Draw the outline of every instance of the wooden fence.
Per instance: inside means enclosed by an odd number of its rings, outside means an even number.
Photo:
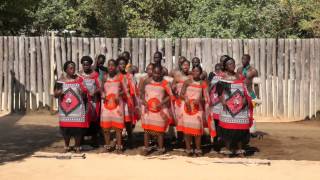
[[[202,60],[202,65],[206,71],[210,71],[218,61],[221,55],[227,54],[235,59],[237,66],[241,65],[241,56],[246,53],[251,55],[251,63],[259,72],[259,94],[262,104],[256,110],[257,114],[267,117],[287,117],[297,119],[314,116],[320,108],[320,39],[222,39],[202,38],[180,39],[117,38],[92,38],[41,36],[43,37],[3,36],[0,39],[0,95],[0,110],[7,110],[13,112],[36,110],[45,107],[52,107],[54,103],[52,96],[53,82],[62,71],[63,63],[67,60],[73,60],[79,66],[79,59],[84,55],[95,57],[99,54],[104,54],[108,59],[117,57],[122,50],[131,51],[133,64],[139,67],[139,72],[143,71],[146,65],[152,61],[153,53],[157,50],[164,54],[164,65],[170,70],[177,66],[175,57],[184,56],[189,59],[196,56]]]

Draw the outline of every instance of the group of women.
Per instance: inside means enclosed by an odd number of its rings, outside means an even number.
[[[59,119],[60,129],[65,141],[65,152],[70,151],[70,138],[74,136],[75,142],[74,151],[81,152],[81,143],[84,135],[90,135],[94,140],[98,133],[102,132],[104,140],[104,148],[105,152],[115,151],[120,152],[124,151],[123,142],[123,132],[126,132],[128,139],[126,146],[131,146],[132,132],[136,122],[140,120],[144,133],[144,146],[141,151],[145,155],[152,153],[154,149],[149,143],[155,139],[157,143],[156,153],[161,154],[166,153],[164,136],[169,127],[175,127],[178,135],[185,137],[180,141],[185,143],[185,151],[187,155],[202,156],[201,139],[204,134],[204,129],[208,128],[214,143],[215,150],[219,152],[221,147],[226,147],[224,154],[233,154],[244,155],[244,148],[249,142],[250,135],[249,129],[252,124],[252,102],[247,90],[244,76],[235,72],[235,60],[227,55],[222,56],[219,63],[215,65],[215,70],[208,75],[202,68],[198,57],[193,58],[191,63],[184,56],[178,59],[178,68],[170,72],[161,64],[162,60],[161,52],[154,52],[153,62],[146,66],[146,75],[138,79],[136,75],[138,69],[130,63],[130,56],[129,52],[124,52],[116,60],[109,59],[105,68],[105,59],[104,55],[99,55],[94,65],[91,57],[85,56],[81,57],[82,70],[76,74],[76,64],[68,60],[64,65],[64,73],[56,83],[54,93],[59,102]],[[115,144],[112,140],[112,132],[115,132]]]

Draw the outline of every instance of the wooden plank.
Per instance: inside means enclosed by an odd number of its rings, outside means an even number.
[[[250,54],[249,51],[249,41],[251,40],[247,39],[244,39],[243,42],[243,53],[246,54]]]
[[[272,47],[272,99],[273,105],[272,103],[273,109],[273,115],[274,117],[278,114],[277,109],[278,109],[277,104],[278,106],[277,97],[278,97],[277,92],[277,68],[276,49],[277,51],[276,43],[276,39],[271,39]]]
[[[112,53],[113,59],[117,59],[118,58],[119,50],[119,43],[118,45],[119,39],[117,38],[113,38],[113,49]]]
[[[255,50],[254,41],[253,39],[249,39],[248,42],[248,50],[247,54],[249,54],[251,58],[251,65],[256,68],[255,59]]]
[[[157,39],[157,50],[161,52],[164,58],[165,56],[165,43],[164,39],[160,38],[161,39]]]
[[[293,39],[289,39],[289,52],[290,50],[289,59],[289,69],[288,90],[288,116],[289,118],[293,118],[294,114],[294,88],[295,90],[294,84],[295,78],[294,74],[295,52],[295,42]]]
[[[237,39],[232,39],[231,42],[231,47],[229,47],[233,49],[231,49],[232,51],[233,57],[235,60],[236,66],[239,67],[241,66],[241,62],[240,51],[240,47],[239,40]]]
[[[13,111],[16,112],[20,111],[20,106],[19,95],[20,87],[19,70],[19,50],[18,52],[19,46],[19,40],[18,36],[15,36],[14,39],[14,63],[13,68],[14,74],[13,72],[14,84],[14,107]]]
[[[88,38],[83,38],[83,50],[82,55],[85,56],[90,56],[90,39]],[[93,56],[92,58],[94,58]]]
[[[195,38],[190,38],[192,39],[188,39],[188,46],[187,59],[188,59],[192,60],[195,56],[196,57],[195,51],[196,47],[195,46],[196,43],[195,40],[196,42]]]
[[[71,40],[71,45],[72,45],[71,47],[72,55],[71,59],[74,63],[75,61],[76,66],[76,70],[79,66],[79,62],[78,53],[78,39],[76,37],[72,37]]]
[[[31,108],[30,99],[30,91],[31,87],[30,76],[30,56],[29,41],[29,37],[25,37],[24,41],[25,45],[24,44],[25,52],[24,50],[25,56],[25,67],[23,67],[27,70],[25,70],[26,76],[26,97],[26,111],[29,112],[30,112]],[[48,80],[47,82],[49,82]]]
[[[37,70],[36,61],[36,52],[35,39],[34,37],[30,37],[30,82],[31,88],[30,86],[31,94],[31,108],[32,110],[36,110],[37,108],[37,101],[36,96],[37,92],[36,75]],[[60,65],[61,63],[61,59],[59,59]]]
[[[314,105],[315,105],[315,101],[314,103],[315,97],[315,81],[314,83],[315,75],[315,67],[316,69],[314,58],[315,60],[315,51],[314,46],[315,48],[315,43],[314,39],[309,39],[310,43],[310,67],[309,65],[310,73],[310,83],[309,100],[310,98],[309,107],[309,117],[312,118],[316,113]]]
[[[214,67],[219,61],[217,49],[218,47],[217,48],[218,44],[218,40],[216,39],[211,39],[211,54],[212,62],[211,60],[212,64],[212,69],[214,69]]]
[[[98,58],[97,57],[95,51],[95,42],[94,38],[90,38],[90,45],[89,43],[90,47],[90,56],[94,59]]]
[[[61,53],[62,55],[61,44],[60,37],[56,37],[55,40],[55,56],[56,62],[57,68],[56,66],[57,72],[58,73],[56,74],[61,75],[63,71],[62,57]]]
[[[277,42],[279,42],[278,47],[278,57],[277,61],[278,71],[278,115],[283,116],[284,114],[284,92],[283,88],[284,88],[283,82],[284,78],[284,43],[285,43],[284,39],[281,39]]]
[[[146,59],[146,54],[145,52],[146,42],[145,38],[140,38],[139,41],[139,71],[140,73],[144,72],[144,71],[146,64],[145,65]]]
[[[3,57],[4,53],[4,49],[3,36],[0,36],[0,111],[4,110],[3,109],[2,103],[3,89],[3,77],[4,79],[3,73],[3,69],[4,55]]]
[[[43,72],[42,59],[41,44],[40,37],[36,37],[36,52],[37,60],[36,58],[37,64],[37,85],[38,103],[38,109],[42,109],[44,107],[43,88]],[[64,38],[60,38],[61,42],[62,58],[65,58],[63,59],[62,60],[63,64],[65,63],[67,59],[66,56],[65,40]],[[59,73],[58,78],[60,78],[61,74],[60,75]]]
[[[186,38],[182,38],[181,41],[181,56],[183,56],[187,58],[187,39]],[[187,59],[190,60],[190,58]]]
[[[95,51],[94,49],[95,53],[95,55],[94,53],[95,57],[96,57],[101,54],[100,42],[100,38],[96,37],[95,39],[94,37],[94,45]]]
[[[200,38],[196,38],[195,41],[195,56],[199,58],[203,64],[204,59],[203,61],[203,58],[202,54],[203,52],[202,47],[202,43]]]
[[[300,39],[296,39],[296,45],[295,62],[295,82],[294,99],[294,115],[295,119],[299,119],[301,117],[300,114],[300,93],[301,75],[301,41]]]
[[[305,78],[306,82],[305,80],[304,89],[305,89],[304,96],[305,97],[304,100],[305,116],[309,118],[310,118],[310,111],[309,113],[310,107],[310,73],[310,43],[309,39],[305,39],[304,42],[305,40],[305,65],[304,63],[305,69],[303,70],[305,70],[303,74],[304,74]]]
[[[100,38],[100,53],[106,56],[106,38]]]
[[[132,64],[137,67],[139,67],[139,38],[132,38],[132,52],[131,56]]]
[[[214,64],[212,62],[212,40],[209,38],[205,38],[201,40],[203,41],[203,45],[203,47],[202,45],[204,51],[202,52],[204,52],[203,57],[203,67],[205,71],[206,69],[206,72],[210,72],[213,71],[214,67],[213,68]]]
[[[288,114],[288,85],[289,69],[289,40],[287,39],[285,39],[285,44],[284,61],[284,83],[283,81],[284,85],[283,89],[284,91],[284,114],[287,118]]]
[[[228,39],[226,40],[227,42],[227,54],[232,57],[234,56],[233,52],[232,43],[232,39]],[[236,62],[237,65],[237,60],[235,60]]]
[[[305,91],[304,84],[306,83],[305,70],[305,55],[306,47],[306,43],[304,39],[302,39],[301,42],[301,71],[301,75],[300,92],[300,117],[304,119],[306,115],[305,109],[304,106],[304,99],[306,98],[305,95]]]
[[[242,62],[241,59],[244,53],[244,49],[243,40],[241,39],[236,40],[238,41],[239,47],[239,53],[240,51],[239,58],[239,64],[243,63]]]
[[[79,65],[78,66],[78,70],[81,70],[82,68],[81,63],[81,59],[83,56],[83,38],[79,37],[78,39],[77,37],[78,45],[78,49],[77,47],[78,51],[78,56],[77,60]]]
[[[166,38],[165,41],[165,56],[166,62],[165,60],[165,65],[167,68],[169,72],[171,72],[173,68],[173,64],[172,51],[173,53],[172,46],[172,39],[170,38]]]
[[[106,60],[107,58],[106,64],[108,60],[112,58],[112,38],[107,38],[106,41]]]
[[[260,65],[260,54],[259,47],[260,49],[259,41],[258,39],[254,39],[254,48],[255,46],[254,51],[255,51],[254,56],[254,61],[255,67],[258,71],[260,75],[261,74]]]
[[[13,36],[9,36],[8,43],[9,50],[8,63],[8,71],[9,69],[8,78],[8,97],[8,106],[7,108],[9,112],[12,112],[13,108],[13,80],[14,82],[13,75],[14,71],[13,73],[14,54],[14,49]]]
[[[266,91],[267,109],[267,114],[268,116],[272,116],[273,114],[273,104],[272,91],[273,93],[272,84],[272,40],[270,39],[266,39],[267,44],[266,45],[266,51],[267,49],[266,58],[266,76],[268,84],[267,82],[266,86]]]
[[[152,58],[151,53],[151,39],[147,38],[146,41],[146,66],[151,63],[151,56]]]
[[[151,39],[151,62],[153,62],[153,57],[154,53],[157,51],[157,39]]]
[[[318,111],[320,111],[320,97],[319,99],[320,93],[320,50],[320,39],[315,39],[315,60],[316,64],[315,81],[316,86],[315,89],[315,104],[316,116],[318,119],[319,115]]]
[[[262,115],[266,116],[267,114],[267,107],[266,84],[266,40],[264,39],[260,39],[260,60],[261,78],[262,82],[261,85],[261,89],[262,109]]]
[[[65,39],[64,37],[60,37],[61,52],[61,66],[63,71],[63,66],[64,64],[67,60],[66,46]],[[59,75],[58,78],[60,75],[59,73]]]
[[[8,48],[9,48],[8,45],[8,38],[6,35],[4,38],[3,36],[4,50],[4,60],[3,64],[4,76],[4,89],[3,108],[4,110],[8,110],[8,72],[9,74],[8,67],[8,53],[9,55]]]
[[[174,54],[173,67],[174,69],[178,69],[179,68],[178,61],[179,57],[180,59],[181,49],[181,43],[180,38],[176,38],[174,44],[174,52],[175,50]]]
[[[67,61],[73,60],[72,59],[72,48],[71,37],[67,37],[66,40],[66,47],[67,57]]]
[[[43,80],[44,98],[44,105],[48,107],[49,107],[50,104],[49,99],[50,99],[49,94],[49,84],[48,82],[50,81],[49,72],[49,61],[48,46],[48,42],[46,37],[42,37],[40,38],[41,44],[42,61],[43,75]],[[74,44],[73,42],[72,44]]]
[[[228,55],[232,57],[232,54],[228,54],[228,40],[226,39],[222,39],[222,54],[224,55]]]

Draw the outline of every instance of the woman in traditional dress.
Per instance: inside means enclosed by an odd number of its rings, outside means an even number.
[[[54,90],[54,94],[57,99],[58,97],[59,107],[59,123],[60,129],[64,139],[65,145],[65,153],[71,150],[70,145],[69,147],[71,137],[74,137],[75,141],[75,145],[74,148],[77,153],[81,151],[80,147],[82,138],[84,134],[89,126],[89,117],[86,105],[87,101],[87,90],[83,84],[83,79],[79,76],[75,74],[75,63],[71,61],[67,61],[64,65],[64,70],[66,75],[61,77],[56,83]]]
[[[169,104],[171,99],[172,101],[173,96],[170,85],[167,81],[163,79],[163,71],[162,66],[154,66],[153,69],[152,80],[147,82],[145,80],[141,93],[141,100],[143,105],[142,108],[142,127],[144,130],[144,143],[143,154],[146,155],[150,153],[151,149],[149,145],[150,136],[156,136],[158,144],[158,154],[162,154],[165,153],[164,142],[164,133],[165,133],[169,123],[172,119],[169,112]]]
[[[89,118],[90,126],[87,133],[88,135],[92,136],[92,140],[94,144],[94,146],[98,146],[98,141],[97,137],[99,132],[100,132],[100,105],[101,99],[100,90],[99,73],[98,73],[92,69],[92,65],[93,61],[91,57],[89,56],[83,56],[81,59],[82,69],[79,73],[79,74],[83,79],[84,86],[87,88],[89,94],[88,99],[88,104]]]
[[[201,143],[201,136],[203,135],[204,125],[209,115],[208,110],[209,101],[208,92],[208,87],[206,81],[201,80],[202,69],[199,65],[192,68],[192,79],[186,80],[183,84],[180,97],[184,100],[183,107],[181,110],[182,115],[181,119],[182,121],[180,125],[179,124],[179,129],[183,131],[185,139],[186,151],[187,155],[191,155],[193,154],[191,146],[192,137],[196,138],[195,139],[195,150],[194,152],[196,156],[202,156]]]
[[[115,148],[117,152],[123,152],[122,135],[122,131],[125,127],[125,123],[124,118],[125,115],[124,110],[124,101],[126,100],[131,107],[132,101],[128,92],[126,81],[125,77],[121,75],[121,74],[117,72],[117,62],[112,59],[108,61],[108,73],[104,75],[102,90],[102,97],[101,116],[101,120],[100,124],[103,130],[104,134],[105,142],[105,147],[104,145],[106,151],[112,151],[113,148],[110,142],[110,133],[113,128],[116,132],[116,144]]]
[[[249,143],[250,137],[249,128],[251,127],[253,118],[253,111],[251,98],[248,94],[248,92],[243,80],[236,74],[235,69],[235,62],[233,58],[228,58],[224,60],[223,66],[225,71],[220,81],[217,86],[217,90],[221,103],[223,107],[220,114],[219,119],[219,125],[221,132],[221,136],[224,143],[227,149],[226,154],[237,154],[243,156],[245,153],[244,147]]]
[[[127,143],[129,148],[133,147],[132,146],[132,134],[133,128],[139,118],[140,107],[138,99],[137,90],[137,86],[134,81],[133,75],[125,70],[128,63],[128,60],[122,56],[120,56],[117,60],[119,73],[122,76],[126,79],[126,88],[128,89],[130,96],[133,101],[133,102],[132,106],[129,106],[127,99],[124,100],[124,104],[125,112],[124,110],[125,126],[128,137],[128,141]]]

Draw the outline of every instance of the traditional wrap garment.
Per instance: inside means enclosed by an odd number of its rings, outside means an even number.
[[[206,121],[209,116],[208,109],[209,102],[208,87],[206,81],[196,82],[193,81],[187,88],[185,94],[185,103],[183,103],[183,105],[181,109],[182,119],[181,124],[178,125],[177,128],[178,131],[182,131],[185,134],[196,136],[201,136],[203,133],[204,126],[207,122]],[[186,101],[190,104],[190,108],[192,109],[188,109]]]
[[[221,127],[222,139],[226,142],[236,143],[241,142],[245,144],[249,142],[250,135],[249,132],[249,128],[251,127],[253,119],[253,110],[251,97],[248,94],[248,92],[243,80],[227,81],[221,80],[218,86],[220,86],[218,91],[219,95],[223,95],[226,103],[226,109],[223,108],[220,114],[219,125]],[[246,100],[247,104],[244,104],[244,100]]]
[[[124,74],[120,74],[120,75],[125,77],[126,81],[126,89],[128,89],[130,96],[133,102],[133,106],[129,106],[128,101],[129,100],[125,99],[124,104],[124,113],[125,122],[132,122],[134,125],[139,118],[139,114],[136,110],[137,107],[140,107],[139,102],[139,98],[137,93],[137,89],[138,89],[133,77],[133,75],[129,73]],[[131,111],[129,111],[129,108],[131,108]]]
[[[143,106],[142,107],[142,127],[145,131],[146,132],[153,132],[164,133],[172,119],[169,112],[169,105],[165,105],[164,104],[162,108],[157,108],[157,105],[161,103],[166,96],[169,96],[171,100],[173,99],[173,95],[170,88],[169,83],[165,80],[160,81],[162,82],[156,82],[152,80],[150,83],[145,86],[145,100],[147,103],[147,107]],[[144,109],[147,108],[147,110]]]
[[[83,79],[80,77],[78,77],[72,81],[67,81],[61,80],[56,82],[62,85],[62,87],[63,95],[58,99],[59,107],[59,123],[60,127],[67,128],[88,128],[89,126],[89,116],[85,101],[84,100],[82,95],[83,93],[87,94],[87,90],[83,84]]]
[[[218,129],[217,124],[218,126],[219,116],[222,109],[222,105],[221,105],[219,97],[218,98],[217,88],[216,88],[218,83],[221,79],[222,77],[222,73],[218,74],[213,73],[215,74],[214,75],[210,83],[210,89],[209,93],[210,103],[210,112],[211,114],[208,120],[208,126],[210,133],[210,134],[212,137],[216,135]]]
[[[179,79],[176,84],[175,90],[175,94],[177,97],[174,101],[174,108],[175,120],[175,124],[177,127],[182,126],[182,116],[184,105],[184,103],[182,99],[180,98],[179,97],[181,93],[181,90],[183,85],[186,80],[190,79],[190,77],[181,75],[179,78]],[[182,131],[182,130],[177,128],[177,131]]]
[[[113,77],[107,77],[105,82],[103,85],[103,89],[105,96],[104,100],[102,101],[103,103],[101,107],[101,121],[100,123],[101,127],[106,129],[111,128],[123,129],[125,127],[124,122],[124,97],[127,93],[126,84],[123,76],[120,74],[121,75],[116,75]],[[129,99],[131,98],[129,97],[125,97]],[[121,94],[124,93],[125,95]]]
[[[88,108],[90,116],[89,118],[91,122],[96,122],[99,120],[100,116],[100,104],[101,100],[100,97],[94,96],[90,96],[98,89],[100,89],[99,74],[95,71],[90,74],[85,74],[84,72],[80,73],[80,76],[84,79],[83,83],[84,85],[87,89],[89,94],[88,103]]]

